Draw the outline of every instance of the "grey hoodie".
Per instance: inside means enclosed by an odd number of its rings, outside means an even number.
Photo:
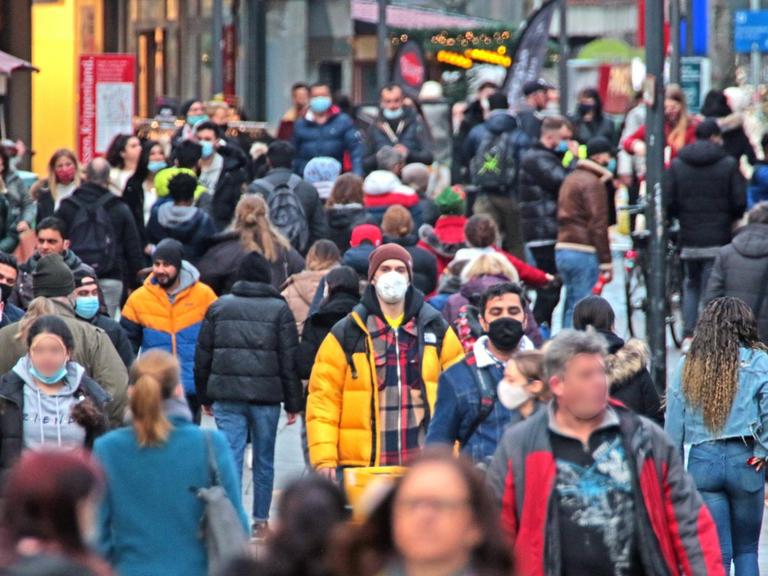
[[[172,304],[174,301],[176,296],[200,280],[200,274],[196,267],[187,261],[183,259],[181,269],[179,273],[180,282],[177,288],[171,291],[166,291]]]
[[[30,361],[28,356],[23,356],[14,366],[13,371],[24,381],[23,396],[23,445],[25,449],[33,449],[45,446],[83,447],[87,431],[74,421],[71,415],[72,408],[83,398],[75,394],[78,389],[85,369],[75,362],[69,362],[63,388],[53,395],[49,395],[42,391],[30,373]]]

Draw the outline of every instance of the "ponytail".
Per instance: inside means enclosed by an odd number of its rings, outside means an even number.
[[[133,425],[140,447],[156,446],[165,442],[170,432],[171,425],[164,413],[162,402],[163,401],[160,384],[156,378],[148,374],[140,377],[134,384],[130,402],[130,406],[133,417]]]
[[[166,352],[155,350],[142,355],[134,364],[131,369],[130,379],[132,386],[132,392],[130,398],[130,407],[133,419],[133,426],[138,442],[141,447],[157,446],[166,442],[170,433],[172,426],[165,414],[163,402],[172,396],[180,381],[178,361],[171,355]]]
[[[242,246],[245,252],[255,251],[260,253],[270,262],[275,263],[280,256],[281,250],[288,250],[291,246],[289,241],[275,229],[268,217],[268,207],[266,201],[259,195],[251,194],[241,198],[236,208],[235,214],[234,229],[239,233]]]

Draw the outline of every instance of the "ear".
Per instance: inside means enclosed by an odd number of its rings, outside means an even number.
[[[485,319],[484,314],[479,315],[479,322],[483,332],[487,333],[489,329],[489,324]]]
[[[65,250],[69,250],[71,245],[71,244],[70,240],[64,240],[63,242],[63,246]]]
[[[553,396],[560,396],[562,392],[562,388],[563,382],[559,376],[555,375],[550,377],[549,382],[549,387],[552,392]]]

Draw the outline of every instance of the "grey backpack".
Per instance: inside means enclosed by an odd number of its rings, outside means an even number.
[[[208,575],[213,576],[220,574],[232,560],[248,555],[248,537],[244,530],[235,508],[221,483],[220,473],[216,459],[211,433],[205,432],[208,469],[211,482],[209,487],[197,489],[197,497],[202,501],[204,508],[203,517],[201,521],[201,536],[204,541],[208,556]]]
[[[266,199],[269,210],[269,220],[291,243],[293,247],[301,253],[305,253],[309,246],[309,228],[306,214],[295,190],[302,180],[299,176],[292,174],[286,182],[275,185],[266,179],[258,179],[251,184],[249,191],[256,191],[260,188],[267,192]]]

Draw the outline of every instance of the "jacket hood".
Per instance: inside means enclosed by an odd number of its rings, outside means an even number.
[[[67,375],[65,381],[65,385],[57,395],[60,396],[73,395],[78,388],[85,373],[84,368],[77,363],[70,361],[67,365]],[[16,374],[24,381],[25,385],[30,386],[37,389],[37,385],[34,380],[30,372],[30,360],[27,354],[18,360],[12,370]]]
[[[768,224],[749,224],[737,232],[732,242],[734,249],[743,256],[749,258],[763,258],[768,256]]]
[[[182,232],[191,232],[202,217],[197,207],[193,206],[177,206],[170,202],[165,202],[158,209],[157,215],[159,224],[165,228],[176,229]]]
[[[419,230],[419,237],[422,242],[439,255],[445,257],[453,258],[458,250],[465,245],[465,236],[464,229],[467,220],[466,216],[450,215],[446,215],[439,217],[434,227],[424,224]]]
[[[392,243],[397,244],[405,248],[415,247],[418,241],[417,233],[413,233],[402,237],[396,237],[385,235],[383,238],[383,243]]]
[[[498,284],[509,281],[506,277],[499,275],[484,275],[472,279],[467,282],[461,287],[460,292],[462,296],[471,302],[478,296],[482,294],[489,288]]]
[[[424,298],[422,293],[411,285],[406,292],[403,325],[417,315],[420,309],[424,304]],[[376,294],[374,285],[370,284],[365,290],[362,297],[361,302],[370,314],[374,314],[380,318],[384,316],[382,311]]]
[[[311,316],[313,324],[326,327],[332,327],[336,322],[344,317],[351,312],[355,305],[360,302],[360,298],[348,293],[342,292],[335,294],[321,304],[317,311]]]
[[[695,166],[706,166],[714,164],[726,156],[726,153],[723,147],[713,142],[702,140],[698,140],[682,148],[678,154],[678,158],[687,164]]]
[[[613,332],[609,331],[601,330],[596,331],[607,341],[608,345],[608,353],[613,354],[619,350],[625,345],[625,341]]]
[[[179,272],[180,282],[178,287],[173,291],[168,293],[169,296],[175,296],[190,288],[192,286],[199,281],[200,274],[196,267],[187,261],[183,259],[181,269]],[[145,281],[144,285],[148,287],[150,290],[154,290],[158,289],[162,290],[157,283],[152,273]]]
[[[66,250],[62,256],[65,264],[73,271],[84,265],[82,261],[72,250]],[[31,271],[36,268],[38,261],[43,257],[39,252],[35,251],[31,258],[21,267],[25,270]]]
[[[231,291],[232,295],[252,298],[256,298],[260,297],[265,298],[273,298],[284,299],[281,295],[272,285],[259,282],[246,281],[242,280],[238,280],[233,284]]]
[[[109,194],[113,196],[113,200],[117,201],[119,198],[113,194],[106,188],[102,186],[88,182],[83,182],[72,194],[81,193],[79,194],[88,198],[98,198],[105,194]],[[113,202],[108,202],[106,206],[109,207]]]
[[[645,343],[637,339],[630,339],[619,349],[613,352],[606,357],[606,372],[611,386],[624,382],[647,368],[650,355],[649,349]]]
[[[505,110],[496,110],[491,112],[485,122],[485,125],[488,131],[494,134],[500,134],[504,132],[509,132],[515,130],[518,126],[517,120]]]
[[[403,184],[398,176],[391,171],[383,170],[375,170],[365,178],[363,186],[364,193],[368,195],[382,195],[390,193],[394,193],[408,195],[416,195],[415,190]]]
[[[327,209],[327,219],[330,227],[335,228],[346,228],[351,226],[364,212],[363,204],[353,203],[341,205],[335,205]]]
[[[306,270],[305,271],[292,275],[285,281],[281,287],[281,291],[285,292],[291,288],[295,295],[308,305],[312,304],[319,283],[329,270],[312,271]]]

